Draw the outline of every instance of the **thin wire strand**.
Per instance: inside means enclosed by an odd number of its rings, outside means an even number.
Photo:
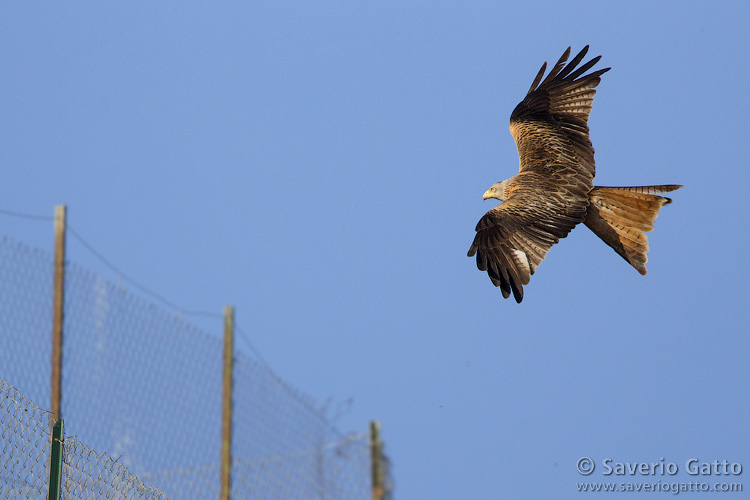
[[[0,214],[6,215],[8,216],[27,219],[31,220],[48,221],[54,220],[54,216],[44,216],[11,211],[0,209]]]
[[[109,268],[116,273],[123,279],[144,293],[159,301],[180,315],[209,317],[210,318],[222,319],[223,315],[211,312],[195,310],[186,310],[181,308],[169,300],[133,279],[126,274],[100,253],[89,243],[68,223],[67,228],[77,241],[81,244],[97,258]],[[239,332],[244,341],[252,352],[263,365],[270,370],[270,366],[264,358],[238,325],[235,325],[235,329]]]
[[[270,367],[270,366],[258,350],[249,339],[240,325],[235,323],[235,330],[253,353],[262,364],[271,371],[273,372]]]
[[[123,279],[144,293],[161,302],[166,305],[171,309],[185,313],[178,306],[167,299],[137,282],[122,271],[107,259],[95,249],[68,223],[67,228],[68,230],[74,237],[80,243],[111,270],[115,272]]]

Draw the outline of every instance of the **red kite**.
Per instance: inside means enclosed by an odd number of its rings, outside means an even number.
[[[523,298],[523,289],[552,246],[582,222],[637,270],[642,276],[646,274],[648,243],[646,233],[650,231],[661,207],[671,203],[671,199],[653,194],[674,191],[682,185],[665,185],[630,187],[596,187],[592,185],[595,172],[594,149],[589,137],[588,120],[597,86],[608,67],[583,75],[601,59],[599,55],[576,69],[588,50],[588,45],[565,66],[570,53],[569,47],[544,80],[546,61],[542,66],[524,99],[511,114],[510,129],[518,150],[520,162],[519,173],[509,179],[494,184],[483,194],[483,200],[494,198],[504,202],[481,217],[476,227],[476,235],[468,253],[469,258],[476,255],[477,268],[487,272],[492,283],[501,289],[504,299],[512,294],[519,304]]]

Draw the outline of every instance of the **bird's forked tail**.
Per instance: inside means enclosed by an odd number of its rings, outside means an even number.
[[[591,230],[643,275],[647,273],[645,265],[647,261],[648,241],[646,233],[652,231],[654,222],[661,207],[672,202],[670,198],[659,196],[652,193],[665,193],[679,189],[683,185],[658,185],[656,186],[622,187],[594,187],[589,195],[590,204],[584,222]]]

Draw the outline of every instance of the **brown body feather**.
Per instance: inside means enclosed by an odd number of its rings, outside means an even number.
[[[653,229],[653,223],[661,206],[670,203],[671,199],[652,194],[672,191],[682,186],[672,185],[614,188],[592,186],[595,173],[594,149],[589,138],[588,119],[600,78],[609,68],[583,75],[600,60],[600,55],[578,67],[588,49],[588,45],[566,65],[570,52],[568,48],[543,81],[546,63],[542,66],[525,98],[511,113],[510,130],[519,151],[519,174],[492,187],[484,196],[497,198],[505,202],[485,214],[476,226],[477,233],[468,253],[470,257],[476,255],[477,268],[488,273],[493,285],[499,286],[505,299],[512,293],[517,303],[523,299],[523,289],[551,247],[564,237],[578,224],[583,222],[642,274],[646,273],[645,264],[648,245],[645,233]]]

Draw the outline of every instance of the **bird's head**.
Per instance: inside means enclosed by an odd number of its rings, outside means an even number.
[[[494,184],[484,193],[483,197],[483,201],[492,198],[494,198],[504,202],[507,198],[507,194],[508,180],[503,180],[505,181],[498,182]]]

